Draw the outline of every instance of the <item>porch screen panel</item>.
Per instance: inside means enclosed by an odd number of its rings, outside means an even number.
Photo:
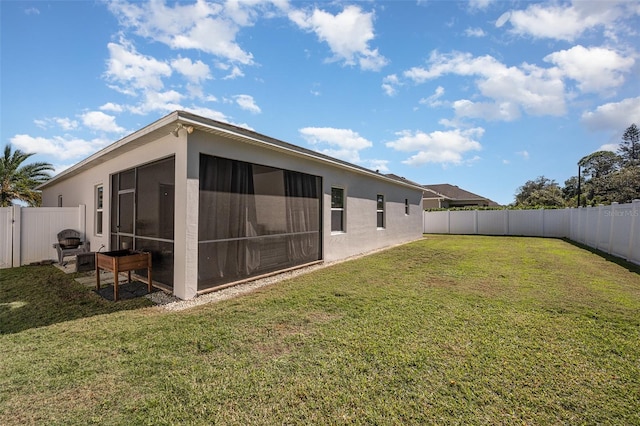
[[[320,259],[321,178],[312,175],[201,154],[200,159],[199,240],[198,290],[202,290],[250,277],[314,261]]]
[[[125,248],[148,251],[152,256],[153,276],[154,284],[161,284],[168,288],[173,288],[174,252],[175,158],[172,157],[156,161],[111,175],[111,251]],[[141,275],[146,275],[145,271],[135,271]]]
[[[136,212],[136,236],[151,237],[170,240],[174,240],[174,202],[175,160],[171,158],[137,168],[137,176],[136,191],[137,195]]]

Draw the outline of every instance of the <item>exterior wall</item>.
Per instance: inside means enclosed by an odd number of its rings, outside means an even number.
[[[324,259],[328,261],[337,260],[392,245],[421,238],[422,234],[422,194],[420,190],[416,190],[354,173],[344,171],[336,172],[325,172],[323,181],[324,193]],[[345,192],[345,233],[331,233],[331,187],[342,187]],[[377,193],[385,196],[385,229],[377,229]],[[409,215],[405,215],[405,199],[409,200]]]
[[[441,201],[440,199],[432,198],[424,198],[423,201],[423,209],[428,210],[426,209],[441,208]]]
[[[189,136],[188,170],[187,175],[188,180],[197,182],[199,175],[199,157],[200,153],[321,176],[323,183],[323,260],[330,261],[340,259],[396,244],[421,238],[422,234],[422,191],[391,182],[376,179],[362,174],[341,169],[296,155],[280,153],[262,146],[244,143],[197,131]],[[331,190],[333,186],[344,188],[346,200],[346,233],[331,233]],[[376,200],[377,194],[383,194],[385,198],[385,229],[376,229]],[[189,212],[198,212],[198,184],[189,187]],[[187,243],[197,246],[197,217],[192,217],[190,225],[195,227],[194,239]],[[409,200],[410,214],[405,216],[405,199]]]
[[[58,196],[62,194],[63,206],[86,205],[87,214],[86,229],[92,250],[111,250],[110,244],[111,186],[109,175],[174,155],[175,159],[175,185],[174,294],[184,300],[197,296],[198,257],[199,157],[201,153],[320,176],[323,183],[322,243],[324,260],[330,261],[421,238],[422,234],[422,189],[406,187],[399,183],[335,167],[330,164],[306,158],[299,153],[278,151],[267,148],[261,143],[254,144],[225,137],[196,129],[191,135],[181,130],[179,138],[168,134],[145,144],[125,144],[121,154],[94,165],[76,175],[55,183],[43,189],[43,206],[57,206]],[[344,187],[346,199],[346,233],[331,234],[331,186]],[[95,188],[98,184],[104,187],[103,213],[103,236],[95,235]],[[385,196],[385,229],[377,229],[376,214],[377,193]],[[405,215],[405,198],[409,201],[409,214]]]
[[[177,139],[170,134],[150,144],[143,145],[119,156],[96,165],[70,178],[63,180],[43,189],[42,193],[43,207],[58,207],[58,197],[62,194],[63,207],[76,207],[81,204],[86,205],[87,212],[86,223],[86,237],[91,243],[92,251],[98,251],[103,244],[105,250],[117,249],[110,247],[110,212],[111,202],[110,198],[111,190],[110,175],[137,166],[155,161],[176,154],[180,144],[176,143]],[[102,185],[104,189],[103,210],[103,235],[99,236],[95,234],[95,210],[96,206],[95,189],[97,185]],[[176,181],[176,194],[180,193],[180,186]],[[176,156],[176,165],[179,161],[178,155]]]

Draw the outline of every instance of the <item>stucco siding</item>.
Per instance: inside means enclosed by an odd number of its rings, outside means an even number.
[[[175,122],[166,117],[105,149],[76,166],[71,171],[43,187],[43,206],[57,206],[58,196],[62,194],[63,206],[86,205],[87,237],[91,242],[92,249],[117,249],[110,246],[111,186],[110,175],[173,156],[175,160],[174,276],[173,290],[175,295],[184,299],[195,297],[198,291],[198,250],[200,154],[204,154],[318,176],[322,178],[322,260],[331,261],[422,238],[422,189],[359,168],[330,158],[316,158],[307,151],[298,151],[295,147],[233,134],[229,136],[215,127],[199,126],[195,121],[190,133],[182,129],[177,138],[168,132],[175,127]],[[331,233],[331,187],[343,187],[345,195],[345,233]],[[104,187],[103,211],[103,236],[95,235],[95,189],[98,184]],[[377,194],[384,195],[384,228],[377,227]],[[408,201],[409,215],[405,211],[405,200]]]
[[[363,253],[396,244],[417,239],[422,236],[422,190],[409,188],[403,185],[334,167],[325,163],[279,152],[259,146],[246,144],[201,132],[194,132],[189,138],[190,163],[189,176],[197,178],[199,173],[199,163],[193,160],[201,153],[212,155],[321,176],[323,183],[323,259],[329,261],[335,260]],[[346,233],[336,234],[331,232],[331,190],[334,186],[344,188],[346,199]],[[386,204],[386,229],[376,229],[376,194],[384,194]],[[405,216],[405,199],[409,200],[410,214]]]
[[[43,206],[48,207],[54,207],[58,205],[58,197],[62,195],[63,207],[76,207],[81,204],[86,204],[86,216],[87,237],[91,244],[91,249],[97,251],[104,244],[104,250],[111,249],[109,234],[110,226],[111,188],[110,175],[137,166],[175,155],[179,146],[175,136],[165,136],[150,144],[146,144],[117,157],[98,164],[79,173],[71,178],[59,181],[52,185],[42,190]],[[95,189],[97,185],[102,185],[104,189],[103,208],[103,236],[95,235],[95,210],[96,206]],[[177,195],[180,188],[176,186]]]

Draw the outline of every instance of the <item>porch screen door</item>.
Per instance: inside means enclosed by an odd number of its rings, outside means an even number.
[[[110,250],[118,250],[127,249],[149,251],[152,255],[154,285],[163,285],[167,288],[173,287],[175,178],[175,158],[171,157],[142,165],[111,175],[111,235]]]

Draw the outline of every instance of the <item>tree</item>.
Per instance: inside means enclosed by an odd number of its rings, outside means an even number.
[[[607,201],[610,203],[612,202],[627,203],[631,202],[635,199],[640,199],[640,167],[626,167],[613,174],[607,179],[606,186]]]
[[[565,202],[563,198],[563,192],[555,181],[540,175],[537,179],[527,181],[523,186],[519,187],[515,197],[515,205],[519,207],[525,207],[529,208],[538,207],[561,207],[565,206]]]
[[[578,183],[578,176],[573,176],[564,181],[564,186],[562,189],[563,198],[565,201],[565,205],[571,207],[577,207]],[[585,178],[581,176],[580,183],[581,200],[584,201],[585,199]]]
[[[41,203],[41,193],[34,188],[50,179],[48,172],[55,170],[51,164],[44,162],[37,162],[29,164],[23,164],[34,153],[25,153],[18,149],[12,152],[11,145],[5,145],[4,154],[0,159],[0,207],[6,207],[11,205],[14,200],[20,200],[25,202],[32,206],[39,206]]]
[[[640,165],[640,130],[635,124],[631,124],[624,132],[622,138],[618,151],[623,160],[624,166],[633,166]]]
[[[577,164],[583,168],[584,177],[600,178],[608,175],[620,169],[622,165],[622,158],[618,155],[610,151],[597,151],[582,158]]]

